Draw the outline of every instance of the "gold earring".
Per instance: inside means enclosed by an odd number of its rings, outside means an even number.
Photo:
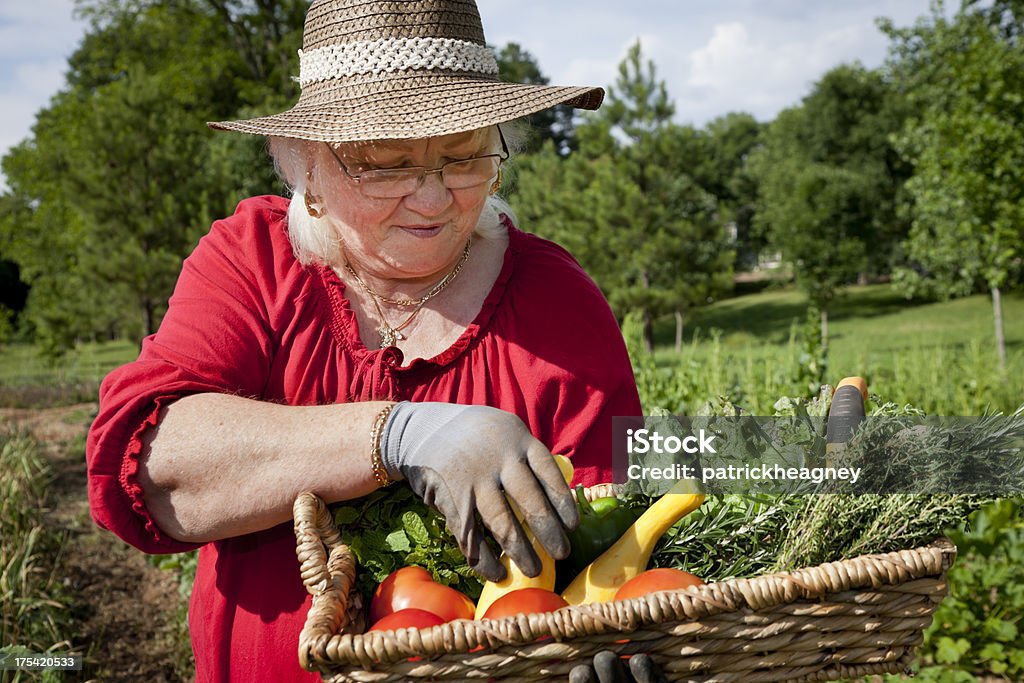
[[[319,219],[323,216],[325,212],[322,207],[318,206],[320,199],[314,195],[311,195],[308,191],[304,191],[304,202],[308,213],[311,217]]]
[[[502,169],[499,165],[497,177],[490,187],[489,194],[492,195],[496,194],[500,188],[502,183]]]

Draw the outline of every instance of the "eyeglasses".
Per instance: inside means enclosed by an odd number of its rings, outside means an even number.
[[[498,174],[501,164],[509,158],[509,151],[500,126],[498,130],[502,148],[502,153],[485,155],[452,161],[435,168],[418,167],[386,168],[370,169],[355,175],[349,170],[331,145],[327,145],[343,172],[353,181],[359,185],[363,193],[370,197],[387,199],[404,197],[416,192],[428,174],[439,174],[444,187],[453,190],[467,189],[478,186],[491,180]]]

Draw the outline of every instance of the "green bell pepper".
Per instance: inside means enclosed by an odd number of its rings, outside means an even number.
[[[582,486],[576,486],[580,524],[569,536],[571,551],[568,560],[571,570],[576,573],[580,572],[615,543],[633,524],[639,516],[637,512],[621,504],[617,497],[600,498],[588,503],[584,495]]]

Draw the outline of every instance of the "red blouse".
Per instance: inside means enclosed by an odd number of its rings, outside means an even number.
[[[203,392],[223,392],[299,406],[395,398],[496,406],[516,414],[550,450],[573,458],[577,483],[588,485],[611,480],[612,417],[641,414],[637,390],[619,328],[602,294],[573,258],[559,246],[509,226],[509,243],[499,276],[477,316],[451,348],[434,357],[405,364],[399,348],[371,350],[363,344],[341,280],[329,267],[302,266],[294,257],[286,230],[287,199],[261,196],[243,201],[232,217],[217,222],[187,259],[159,331],[144,341],[139,359],[110,373],[101,387],[99,413],[90,431],[87,448],[90,505],[95,522],[149,554],[185,551],[198,546],[172,540],[153,523],[136,477],[143,431],[156,423],[159,408],[183,396]],[[298,639],[310,600],[300,580],[291,523],[263,531],[203,545],[188,615],[199,681],[315,681],[317,677],[301,670],[297,661]]]

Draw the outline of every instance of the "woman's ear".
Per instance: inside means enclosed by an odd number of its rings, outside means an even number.
[[[318,219],[324,216],[326,211],[321,203],[320,198],[315,195],[312,195],[307,186],[303,193],[306,210],[311,217]]]
[[[319,219],[325,215],[326,210],[320,196],[316,194],[314,188],[318,187],[314,179],[314,171],[317,166],[314,150],[309,150],[310,155],[306,173],[306,181],[303,190],[303,196],[306,209],[308,213],[312,218]]]

